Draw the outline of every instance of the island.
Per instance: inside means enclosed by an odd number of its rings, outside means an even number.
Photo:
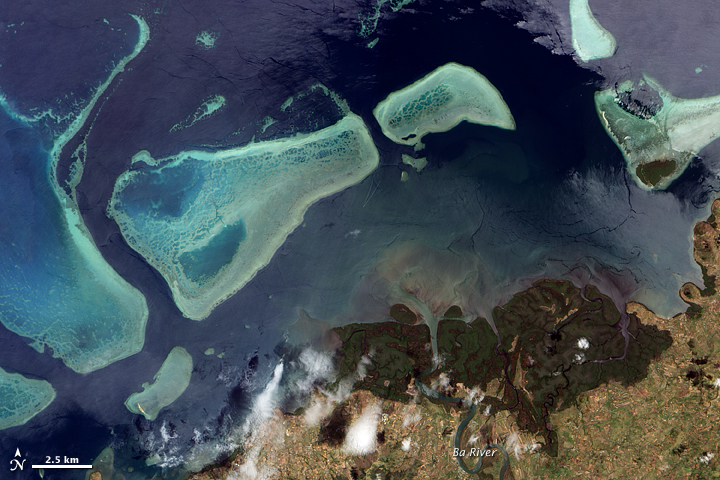
[[[595,97],[596,110],[607,133],[620,149],[627,164],[627,170],[639,186],[647,190],[661,190],[666,188],[685,171],[691,160],[707,145],[720,135],[720,95],[694,99],[684,99],[673,96],[651,77],[644,76],[644,80],[636,83],[629,80],[609,89],[596,92]],[[649,90],[652,96],[649,101],[639,98],[641,92]]]
[[[189,385],[193,367],[192,356],[183,348],[178,346],[172,349],[156,374],[152,384],[144,383],[142,392],[131,394],[125,402],[127,409],[133,413],[142,415],[149,420],[155,420],[161,409],[173,403],[185,390]]]
[[[488,79],[470,67],[451,62],[440,67],[411,85],[392,93],[375,107],[373,113],[385,135],[396,143],[414,146],[418,150],[423,148],[422,137],[428,133],[448,131],[463,121],[513,130],[515,129],[515,122],[510,110],[499,92]]]
[[[589,5],[589,0],[570,0],[569,6],[571,26],[571,35],[573,48],[583,62],[610,57],[615,53],[617,47],[615,37],[601,25],[595,17]]]

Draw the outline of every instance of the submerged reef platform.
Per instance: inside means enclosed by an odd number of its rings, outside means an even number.
[[[4,201],[0,203],[0,224],[13,227],[0,230],[0,283],[3,287],[0,297],[0,322],[13,332],[33,340],[32,347],[41,353],[47,347],[70,368],[79,373],[92,372],[141,351],[144,342],[148,311],[144,295],[117,273],[101,254],[83,220],[74,190],[82,176],[84,165],[84,144],[80,145],[72,156],[71,174],[67,180],[58,179],[57,169],[62,151],[84,126],[98,100],[125,66],[139,54],[149,39],[149,28],[143,19],[133,16],[138,25],[138,41],[133,51],[118,61],[106,80],[95,89],[94,94],[81,111],[66,115],[72,120],[63,132],[54,135],[50,151],[46,143],[33,128],[45,116],[53,116],[52,109],[31,117],[23,116],[12,109],[6,97],[0,94],[0,167],[9,174],[0,177],[0,187]]]
[[[438,68],[413,84],[391,94],[376,106],[373,112],[385,135],[396,143],[409,145],[413,145],[418,149],[422,148],[421,138],[428,133],[448,131],[464,120],[473,123],[514,130],[515,122],[510,110],[499,92],[488,79],[472,68],[455,63],[449,63]]]
[[[615,53],[617,47],[615,39],[612,34],[601,25],[595,17],[589,5],[588,0],[570,0],[569,6],[570,12],[572,45],[576,53],[583,62],[610,57]]]
[[[56,398],[56,392],[48,381],[31,379],[19,374],[11,374],[0,368],[0,430],[24,424],[48,406]]]
[[[144,383],[142,392],[132,394],[125,402],[125,406],[133,413],[142,415],[149,420],[155,420],[160,410],[174,402],[188,387],[193,368],[192,356],[183,347],[174,347],[170,352],[155,376],[152,384]]]
[[[694,156],[720,135],[720,95],[705,98],[685,99],[674,97],[655,80],[645,75],[644,81],[635,84],[629,80],[616,87],[597,92],[595,96],[596,109],[603,125],[608,134],[620,149],[626,161],[628,171],[639,186],[645,189],[665,189],[684,172]],[[656,98],[648,102],[639,97],[648,92]]]
[[[197,320],[206,318],[213,309],[240,289],[269,261],[288,235],[300,224],[307,208],[319,199],[340,191],[361,181],[378,166],[379,157],[366,126],[358,116],[349,114],[334,125],[313,133],[285,139],[251,144],[245,147],[214,152],[186,151],[171,158],[156,160],[147,152],[141,152],[133,158],[133,168],[118,177],[108,209],[109,215],[116,220],[126,241],[163,275],[170,287],[176,304],[186,317]]]

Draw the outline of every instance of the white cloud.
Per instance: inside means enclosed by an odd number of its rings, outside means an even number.
[[[590,346],[589,340],[585,337],[581,337],[578,341],[577,343],[577,347],[582,350],[587,350]]]
[[[272,377],[262,392],[255,398],[251,411],[246,418],[243,424],[233,428],[231,432],[221,438],[208,438],[199,430],[194,430],[194,438],[202,439],[185,459],[185,467],[190,471],[197,471],[209,464],[221,454],[231,453],[243,444],[247,447],[244,464],[240,466],[236,472],[228,476],[228,480],[243,479],[254,479],[271,478],[255,469],[256,460],[259,454],[258,447],[269,434],[275,410],[278,406],[278,400],[281,380],[283,375],[284,366],[281,361],[275,368]]]
[[[245,440],[244,444],[247,449],[244,458],[244,462],[227,475],[227,480],[262,480],[274,478],[276,472],[269,466],[258,467],[258,460],[263,442],[270,438],[277,426],[272,420],[274,412],[278,405],[277,400],[280,381],[282,377],[284,367],[281,361],[275,368],[272,378],[262,393],[255,399],[252,409],[243,426],[243,436]],[[266,465],[272,465],[272,462],[266,462]]]
[[[704,452],[699,456],[698,460],[702,463],[706,465],[710,463],[710,462],[715,456],[715,454],[710,452]]]
[[[441,391],[445,391],[449,388],[450,384],[450,378],[445,372],[441,372],[438,378],[433,380],[430,385],[433,390]]]
[[[166,443],[171,439],[177,438],[178,436],[176,433],[172,434],[168,428],[167,424],[168,423],[164,420],[162,425],[160,429],[161,437],[164,443]]]
[[[408,438],[410,437],[406,438],[402,441],[402,445],[401,447],[403,451],[407,452],[409,451],[412,444],[412,442],[410,438]]]
[[[312,426],[316,425],[330,414],[334,408],[336,404],[342,401],[348,397],[352,391],[355,380],[361,380],[367,375],[367,366],[371,364],[370,357],[375,353],[372,351],[367,355],[363,355],[357,367],[354,377],[351,379],[345,379],[339,382],[337,389],[334,391],[325,390],[321,388],[317,389],[320,395],[315,396],[306,410],[303,416],[304,423],[308,426]],[[327,371],[323,368],[318,371],[326,372]],[[329,374],[326,378],[330,378]]]
[[[296,382],[299,389],[303,392],[307,392],[311,391],[316,381],[321,380],[327,382],[332,382],[335,377],[335,372],[331,355],[327,353],[320,353],[311,348],[306,348],[299,356],[299,361],[306,373],[306,377]]]
[[[377,429],[382,411],[380,403],[376,402],[367,406],[357,419],[353,421],[348,429],[344,443],[343,448],[346,452],[352,455],[365,455],[371,453],[376,450]]]
[[[518,458],[524,451],[523,445],[519,435],[517,432],[511,432],[506,439],[506,449],[510,453],[514,454]]]
[[[468,392],[470,393],[466,399],[467,403],[475,403],[477,404],[483,401],[485,397],[485,395],[480,388],[476,386]]]
[[[365,355],[362,356],[357,368],[355,376],[357,380],[363,380],[367,375],[367,369],[366,367],[372,363],[370,357],[375,353],[371,350],[370,355],[371,356]]]
[[[244,429],[247,434],[251,432],[256,426],[266,421],[271,417],[274,410],[277,406],[276,398],[278,397],[279,384],[283,374],[284,365],[281,361],[275,368],[272,378],[264,390],[255,400],[253,404],[252,410],[245,422]]]
[[[421,413],[412,405],[410,405],[405,407],[404,415],[403,420],[403,427],[408,427],[412,425],[413,426],[419,422],[422,418]]]
[[[319,424],[320,421],[332,412],[334,402],[328,401],[328,398],[314,398],[311,404],[305,411],[302,418],[304,423],[308,426],[313,426]]]

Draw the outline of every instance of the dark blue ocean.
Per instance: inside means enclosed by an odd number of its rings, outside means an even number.
[[[30,463],[41,463],[46,456],[67,455],[89,464],[106,446],[115,450],[115,468],[129,480],[158,474],[177,478],[192,451],[205,446],[220,460],[229,453],[222,439],[242,423],[279,362],[301,370],[286,343],[288,327],[304,314],[331,325],[384,319],[383,293],[366,283],[398,245],[418,245],[440,252],[455,252],[477,263],[477,313],[484,314],[538,277],[550,276],[597,284],[620,305],[629,299],[642,301],[659,314],[672,315],[685,310],[677,290],[685,281],[702,282],[700,270],[691,257],[692,224],[706,215],[717,186],[705,163],[697,160],[667,192],[644,192],[626,175],[621,154],[598,123],[592,93],[615,80],[578,66],[570,57],[554,55],[508,19],[483,8],[442,1],[419,1],[396,13],[384,12],[373,36],[359,37],[357,15],[369,13],[369,6],[344,1],[295,6],[262,2],[199,2],[96,3],[91,7],[60,6],[48,1],[28,8],[1,7],[0,90],[9,104],[0,114],[0,193],[1,268],[9,272],[21,254],[29,274],[64,255],[51,227],[62,221],[48,174],[48,151],[119,59],[134,49],[138,29],[130,13],[143,17],[150,27],[150,42],[104,92],[84,126],[63,152],[57,174],[61,182],[68,178],[72,152],[83,145],[85,168],[75,193],[83,219],[104,259],[146,299],[149,312],[143,349],[134,355],[88,374],[75,373],[47,350],[42,354],[29,346],[30,340],[0,326],[0,368],[49,381],[58,393],[54,402],[25,425],[0,431],[0,450],[6,463],[18,447]],[[362,183],[318,202],[306,212],[304,221],[250,283],[201,322],[186,320],[175,306],[163,277],[126,244],[117,226],[104,212],[115,181],[138,151],[147,150],[156,158],[191,149],[217,150],[328,127],[340,117],[333,99],[311,87],[318,83],[337,94],[368,124],[380,154],[380,167]],[[451,60],[477,69],[499,89],[517,122],[516,132],[463,123],[449,132],[425,137],[426,150],[416,153],[385,138],[371,114],[375,104]],[[181,345],[193,356],[194,370],[188,390],[152,422],[128,412],[122,402],[152,378],[172,348]],[[213,94],[226,97],[224,109],[188,128],[172,131]],[[428,157],[428,166],[419,173],[400,162],[402,153]],[[8,306],[28,298],[12,298],[13,284],[0,285],[0,295]],[[277,396],[278,407],[294,401],[289,380]],[[45,472],[49,479],[82,479],[85,472]],[[211,50],[197,43],[195,37],[206,30],[217,38]],[[52,108],[53,114],[24,122],[11,118],[8,111],[31,118]],[[155,454],[162,460],[158,466],[146,467],[145,459]],[[280,109],[290,96],[297,96],[291,109]],[[26,471],[11,478],[36,478]],[[399,182],[402,170],[408,172],[408,182]],[[277,121],[263,129],[267,115]]]

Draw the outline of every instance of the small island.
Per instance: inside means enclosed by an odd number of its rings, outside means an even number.
[[[590,8],[588,0],[570,0],[569,7],[570,12],[572,43],[576,53],[583,62],[610,57],[615,53],[617,47],[615,37],[601,25],[595,17]]]
[[[605,130],[621,151],[626,162],[628,171],[639,186],[647,190],[663,190],[682,174],[695,156],[707,145],[720,136],[720,96],[692,99],[684,99],[673,96],[654,79],[644,75],[644,80],[636,84],[628,80],[618,86],[597,92],[595,96],[596,109]],[[656,97],[650,101],[642,101],[637,93],[647,89]]]
[[[472,68],[455,63],[449,63],[438,68],[413,84],[391,94],[376,106],[373,112],[385,135],[396,143],[415,146],[417,151],[423,148],[422,137],[428,133],[448,131],[463,121],[511,130],[515,130],[515,122],[510,110],[499,92],[488,79]]]
[[[130,412],[137,414],[141,414],[148,420],[155,420],[160,410],[174,402],[185,390],[189,384],[193,366],[192,356],[182,347],[174,347],[169,354],[154,377],[153,384],[143,383],[143,391],[133,394],[125,401],[125,405]]]

